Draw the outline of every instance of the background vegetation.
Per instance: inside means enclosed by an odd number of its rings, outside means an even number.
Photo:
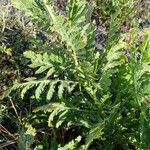
[[[0,104],[0,149],[21,150],[99,150],[150,150],[150,44],[150,0],[81,0],[17,0],[7,1],[1,0],[0,4]]]

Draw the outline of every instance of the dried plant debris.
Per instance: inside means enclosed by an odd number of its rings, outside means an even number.
[[[0,0],[1,7],[3,5],[7,5],[11,3],[11,0]]]
[[[62,15],[66,15],[66,8],[68,1],[69,0],[54,0],[55,6],[55,10]]]
[[[150,27],[150,16],[149,18],[143,21],[139,24],[139,28],[142,29]]]
[[[96,32],[95,36],[96,50],[101,51],[103,51],[105,47],[106,40],[107,36],[107,32],[106,32],[102,30],[97,29]]]

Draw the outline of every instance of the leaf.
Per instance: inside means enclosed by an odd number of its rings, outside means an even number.
[[[34,73],[36,74],[40,74],[44,72],[48,69],[49,69],[49,66],[42,66]]]
[[[25,78],[24,81],[33,81],[37,79],[36,77],[27,77],[29,78]]]
[[[55,85],[54,81],[53,83],[50,84],[50,87],[47,93],[47,100],[51,100],[52,97],[54,92],[56,91],[54,91]]]
[[[66,119],[67,114],[66,116],[67,112],[68,114],[68,109],[67,108],[63,111],[62,111],[58,118],[56,125],[56,128],[59,128]]]
[[[70,85],[66,86],[68,87],[68,92],[70,93],[74,90],[76,85],[77,85],[77,83],[75,84]]]
[[[31,126],[33,125],[29,124],[26,124],[25,127],[27,128],[26,133],[26,134],[34,136],[36,135],[36,129]]]
[[[141,120],[141,145],[142,149],[146,149],[144,150],[149,149],[150,149],[150,145],[149,140],[150,142],[150,135],[149,137],[150,133],[150,125],[148,120],[147,122],[144,116],[143,116]]]
[[[55,68],[53,67],[47,72],[46,77],[47,78],[51,76],[55,73]]]
[[[28,66],[31,68],[36,68],[41,66],[41,63],[37,62],[35,62],[31,64]]]
[[[85,120],[82,119],[78,121],[85,127],[88,128],[92,127],[89,125],[89,122]]]
[[[46,113],[47,112],[51,112],[55,110],[57,108],[61,106],[65,106],[63,104],[56,102],[54,103],[50,103],[39,107],[33,110],[33,112],[35,112],[42,111]]]
[[[64,111],[65,109],[66,111],[66,108],[64,104],[65,103],[58,103],[60,104],[56,103],[59,105],[55,106],[55,108],[53,108],[53,111],[50,115],[48,121],[48,126],[50,127],[54,126],[52,124],[52,122],[55,116],[57,116],[59,113]]]
[[[77,149],[77,145],[81,140],[81,136],[78,136],[78,137],[74,139],[68,143],[64,146],[63,147],[59,147],[58,150],[73,150]]]
[[[25,57],[31,59],[31,60],[35,60],[36,58],[36,54],[32,51],[27,51],[23,53]]]
[[[64,88],[64,87],[63,83],[62,81],[58,87],[58,96],[60,100],[63,96]]]
[[[86,145],[85,143],[86,147],[87,148],[88,148],[92,142],[93,140],[101,138],[101,136],[105,133],[103,132],[104,126],[103,122],[100,122],[96,124],[95,127],[92,128],[86,138]]]
[[[35,92],[35,95],[36,99],[39,99],[42,92],[43,90],[44,92],[44,89],[46,85],[46,84],[42,82],[43,83],[40,83]]]
[[[31,146],[34,142],[34,138],[31,134],[27,134],[23,129],[19,132],[18,143],[18,149],[21,150],[26,150],[30,149]]]
[[[21,98],[23,99],[25,94],[27,94],[25,93],[35,85],[29,84],[23,88],[21,92]]]
[[[49,63],[50,59],[50,56],[45,52],[43,55],[43,62],[48,63]]]

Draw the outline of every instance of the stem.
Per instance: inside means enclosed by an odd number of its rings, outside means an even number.
[[[141,104],[139,100],[137,94],[138,96],[137,92],[138,94],[137,87],[137,82],[135,76],[136,72],[135,68],[136,70],[136,66],[133,70],[133,76],[134,88],[136,101],[140,108],[141,110]]]
[[[9,99],[14,110],[19,121],[21,124],[21,120],[19,116],[15,106],[11,98],[9,96]]]
[[[44,3],[51,17],[53,22],[56,22],[55,15],[52,13],[54,12],[52,6],[48,4],[47,0],[44,0]]]
[[[6,133],[15,140],[16,140],[16,137],[12,134],[1,124],[0,125],[0,131],[2,131]]]

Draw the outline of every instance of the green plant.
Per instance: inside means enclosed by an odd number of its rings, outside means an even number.
[[[67,144],[61,143],[55,146],[56,149],[90,149],[97,140],[99,141],[98,149],[130,149],[131,146],[137,149],[149,149],[149,132],[150,128],[149,123],[150,73],[150,67],[149,63],[150,57],[150,44],[149,29],[145,29],[141,31],[135,26],[129,30],[129,33],[116,34],[119,30],[120,24],[130,15],[130,11],[124,16],[116,11],[114,20],[110,21],[110,30],[106,47],[103,52],[95,51],[94,37],[95,33],[95,29],[91,22],[91,18],[93,7],[92,3],[85,0],[68,0],[67,11],[67,15],[60,15],[55,11],[53,1],[51,2],[45,0],[39,2],[32,0],[12,0],[16,7],[23,10],[31,19],[35,25],[48,34],[55,34],[57,38],[55,39],[54,43],[50,43],[49,47],[45,46],[46,50],[36,52],[32,51],[25,51],[24,56],[30,60],[29,67],[33,69],[36,77],[31,77],[27,78],[21,83],[15,82],[13,87],[5,95],[13,95],[15,90],[20,91],[22,100],[29,93],[33,95],[28,98],[32,98],[38,107],[34,109],[31,115],[45,114],[48,118],[48,126],[54,130],[54,134],[56,137],[56,129],[63,128],[79,127],[83,130],[76,138]],[[124,7],[121,0],[117,4],[113,3],[114,8],[122,8],[121,12]],[[140,37],[143,37],[143,42],[136,46],[139,41]],[[130,36],[131,40],[125,43],[127,36]],[[26,119],[30,123],[30,116]]]

